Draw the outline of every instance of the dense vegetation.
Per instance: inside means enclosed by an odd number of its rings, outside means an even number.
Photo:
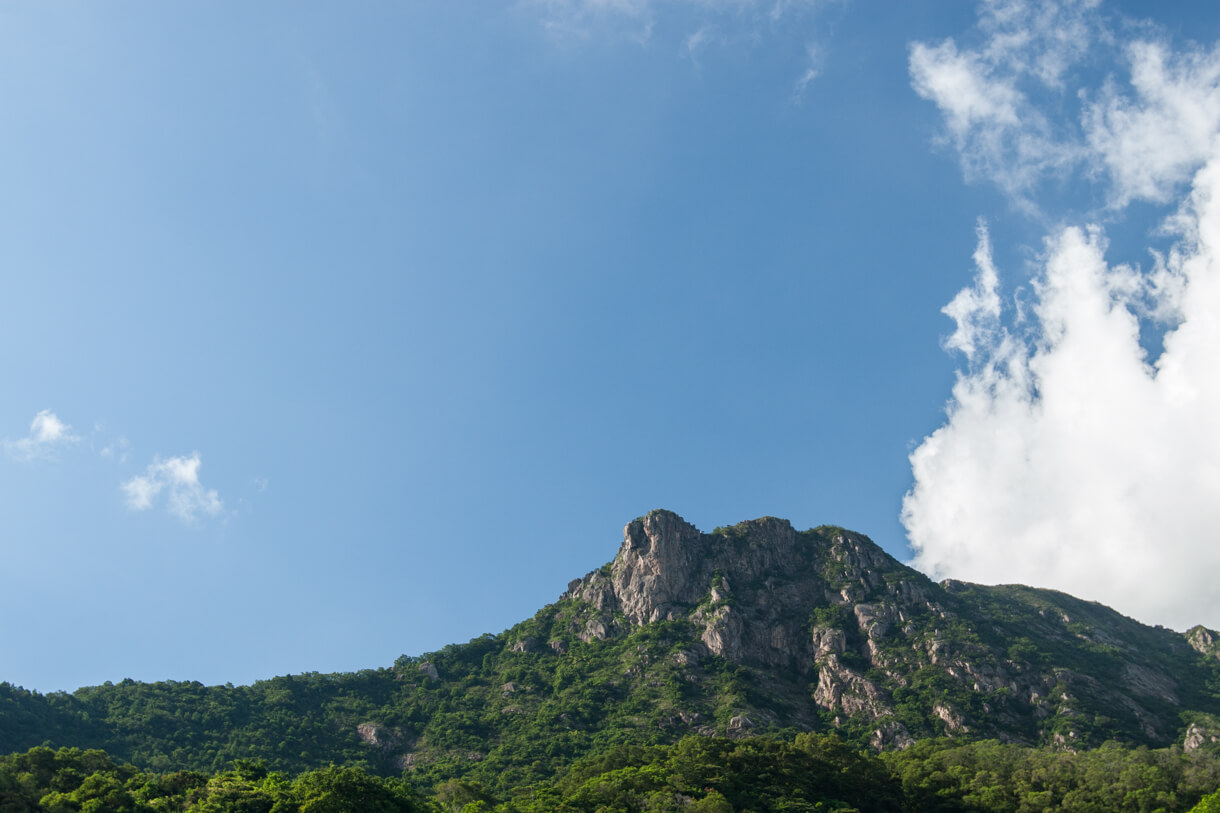
[[[401,658],[393,668],[350,673],[284,676],[246,686],[204,686],[198,683],[124,681],[69,693],[38,694],[0,683],[0,753],[46,744],[98,748],[148,770],[220,771],[237,759],[260,759],[276,770],[300,772],[338,761],[384,775],[398,775],[407,753],[414,772],[428,781],[464,776],[501,789],[544,780],[580,756],[622,744],[648,745],[672,742],[689,729],[676,710],[688,707],[712,724],[743,706],[751,690],[745,671],[718,658],[700,668],[708,693],[693,692],[677,664],[663,656],[685,639],[679,624],[655,624],[616,640],[583,642],[570,636],[565,657],[513,649],[513,642],[548,634],[555,613],[546,611],[505,635],[485,637],[420,658]]]
[[[1127,749],[1114,745],[1075,755],[989,742],[960,745],[927,742],[907,751],[882,757],[850,748],[833,735],[800,734],[790,740],[687,737],[670,746],[618,746],[580,760],[554,779],[497,793],[475,781],[450,779],[422,789],[413,780],[379,778],[356,766],[327,766],[292,777],[240,759],[230,769],[210,775],[188,771],[156,773],[113,762],[103,751],[37,748],[0,759],[0,813],[153,813],[157,811],[196,811],[200,813],[600,813],[717,813],[778,811],[797,812],[1027,813],[1050,811],[1137,813],[1220,810],[1220,793],[1203,796],[1220,784],[1220,766],[1212,759],[1169,750]]]
[[[694,731],[707,735],[767,733],[791,737],[801,728],[826,727],[818,717],[793,728],[792,694],[809,686],[792,676],[767,675],[707,654],[694,664],[682,662],[692,637],[686,621],[653,623],[604,640],[583,641],[571,634],[567,618],[584,611],[577,603],[566,599],[502,635],[486,636],[418,658],[403,657],[391,668],[350,673],[284,676],[246,686],[206,686],[185,682],[138,683],[133,680],[45,696],[0,682],[0,754],[43,745],[97,748],[145,770],[220,772],[239,759],[263,760],[273,770],[299,773],[334,763],[359,767],[380,776],[398,776],[406,767],[425,785],[456,778],[480,782],[497,793],[550,780],[580,758],[624,745],[653,746],[669,744]],[[931,670],[916,671],[908,687],[895,692],[897,711],[920,737],[940,734],[925,707],[962,689]],[[1138,746],[1114,721],[1124,712],[1076,693],[1076,713],[1062,721],[1102,742],[1108,736]],[[1014,635],[1009,646],[1027,659],[1089,657],[1073,651],[1058,653]],[[866,743],[867,728],[848,719],[838,733],[854,745]],[[1204,712],[1184,711],[1179,726],[1198,719],[1217,731],[1216,720]],[[730,732],[731,721],[738,715],[753,716],[754,729]],[[1201,680],[1184,687],[1198,694],[1213,688]],[[562,657],[546,645],[531,646],[535,642],[561,641]],[[1015,615],[1024,605],[1010,601],[1006,611]],[[1092,656],[1106,660],[1114,655],[1103,650]]]
[[[344,811],[375,813],[420,813],[431,808],[408,783],[373,776],[358,768],[330,766],[301,774],[294,779],[268,771],[260,764],[240,760],[232,770],[212,776],[186,771],[163,774],[144,773],[130,766],[115,764],[104,752],[93,750],[35,748],[0,760],[0,812],[9,813],[44,811],[51,813],[138,813],[187,810],[208,813],[333,813]]]
[[[407,767],[428,783],[459,777],[480,781],[497,791],[547,780],[580,757],[620,745],[663,745],[692,732],[710,735],[771,733],[790,736],[801,730],[832,730],[832,714],[808,714],[810,679],[794,674],[764,673],[707,653],[690,663],[691,631],[686,620],[636,626],[605,640],[582,641],[571,633],[571,619],[586,611],[577,601],[563,600],[509,631],[418,657],[403,657],[391,668],[348,673],[283,676],[246,686],[205,686],[194,682],[119,683],[43,695],[0,682],[0,754],[42,745],[97,748],[146,770],[218,772],[238,759],[263,759],[274,771],[303,772],[335,762],[394,777]],[[1005,693],[975,696],[934,669],[915,668],[907,685],[894,691],[895,711],[913,734],[924,738],[947,733],[928,709],[947,698],[992,726],[963,736],[1001,736],[1034,744],[1053,744],[1015,716],[1004,723]],[[1120,672],[1112,646],[1070,649],[1049,636],[1011,635],[1007,627],[1041,622],[1031,598],[995,595],[997,621],[978,632],[945,626],[941,638],[963,650],[982,634],[1006,642],[1015,656],[1034,661],[1076,663],[1089,657]],[[1041,724],[1047,732],[1080,732],[1077,748],[1115,739],[1131,745],[1165,745],[1139,737],[1124,708],[1066,684],[1061,693],[1071,696]],[[1220,731],[1215,718],[1203,710],[1215,707],[1217,660],[1194,665],[1180,652],[1159,653],[1152,640],[1144,651],[1180,668],[1179,690],[1196,705],[1163,711],[1178,732],[1197,719],[1211,731]],[[837,733],[857,746],[867,742],[868,722],[848,718]],[[1070,607],[1083,631],[1091,608]],[[749,718],[753,728],[731,732],[733,718]],[[562,655],[543,642],[557,641]]]

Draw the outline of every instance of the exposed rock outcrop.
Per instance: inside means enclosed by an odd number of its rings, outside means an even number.
[[[362,723],[357,726],[357,734],[366,744],[385,751],[391,750],[397,745],[398,739],[394,733],[380,725],[373,723]]]
[[[1186,633],[1186,638],[1192,648],[1202,654],[1220,659],[1220,633],[1200,625],[1192,628]]]
[[[1211,744],[1220,743],[1220,726],[1216,725],[1214,720],[1207,722],[1194,722],[1189,725],[1183,739],[1183,750],[1188,753],[1193,752]]]
[[[878,747],[902,747],[913,740],[899,716],[895,693],[902,689],[907,716],[935,722],[933,729],[952,735],[995,736],[1008,740],[1054,742],[1053,732],[1074,741],[1075,727],[1041,728],[1052,719],[1111,720],[1119,716],[1132,734],[1154,743],[1168,743],[1177,725],[1162,709],[1180,705],[1181,692],[1173,668],[1148,655],[1139,642],[1149,629],[1101,606],[1056,593],[1017,586],[991,588],[950,580],[937,584],[899,563],[862,535],[829,526],[799,533],[786,520],[766,517],[704,534],[672,512],[655,511],[626,525],[619,553],[610,565],[571,582],[562,598],[575,599],[590,608],[573,629],[583,642],[612,638],[638,626],[663,621],[689,621],[702,651],[749,669],[773,690],[789,685],[786,703],[800,705],[794,686],[807,686],[803,701],[829,725],[874,723],[871,741]],[[1198,626],[1183,639],[1167,629],[1157,632],[1166,647],[1220,657],[1220,634]],[[1042,650],[1082,652],[1069,666],[1050,663]],[[944,697],[927,688],[932,673],[938,675]],[[987,607],[1003,605],[1005,615],[992,618]],[[758,722],[758,711],[735,716]],[[696,662],[684,654],[678,662]]]

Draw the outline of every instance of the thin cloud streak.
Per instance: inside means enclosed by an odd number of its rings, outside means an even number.
[[[790,24],[797,18],[815,17],[830,8],[845,5],[848,0],[521,0],[520,7],[537,16],[543,29],[557,41],[576,42],[602,37],[620,37],[646,46],[652,42],[659,27],[676,12],[689,12],[681,16],[684,31],[678,36],[685,52],[693,57],[710,32],[714,20],[724,21],[726,30],[737,31],[737,35],[725,35],[725,39],[748,41],[756,39],[757,31]]]
[[[825,47],[818,43],[812,42],[806,45],[807,66],[803,74],[799,77],[794,86],[793,99],[797,104],[803,101],[804,95],[808,86],[821,75],[825,59]]]

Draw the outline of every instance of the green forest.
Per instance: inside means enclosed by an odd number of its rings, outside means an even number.
[[[410,778],[382,778],[358,766],[329,766],[292,775],[268,770],[264,762],[237,759],[227,770],[211,773],[193,771],[149,772],[116,762],[99,750],[35,748],[0,759],[0,813],[68,813],[151,813],[155,811],[197,811],[201,813],[538,813],[634,813],[638,811],[709,813],[784,811],[884,813],[888,811],[1030,813],[1056,810],[1112,813],[1167,811],[1220,812],[1220,763],[1176,750],[1129,749],[1114,744],[1082,753],[1048,751],[993,742],[962,744],[927,741],[905,751],[876,755],[853,749],[833,735],[801,734],[789,740],[770,738],[725,739],[690,736],[668,746],[619,746],[579,760],[548,781],[496,791],[477,781],[452,779],[429,785]]]

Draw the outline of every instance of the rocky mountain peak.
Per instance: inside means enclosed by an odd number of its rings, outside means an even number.
[[[798,564],[798,534],[787,520],[765,517],[705,535],[672,511],[656,510],[625,525],[623,543],[611,565],[570,583],[565,597],[577,597],[601,609],[619,613],[635,625],[683,617],[708,598],[715,587],[723,594],[733,584],[745,584],[767,576],[786,578]]]
[[[787,521],[769,517],[744,523],[734,529],[736,537],[748,540],[747,550],[737,550],[728,534],[703,534],[673,512],[658,510],[628,523],[624,530],[624,541],[611,567],[609,583],[619,610],[635,624],[683,616],[703,600],[714,587],[713,581],[752,579],[765,572],[791,565],[796,533]]]
[[[1068,744],[1116,732],[1160,744],[1175,737],[1177,711],[1184,704],[1182,675],[1220,653],[1220,634],[1198,627],[1187,635],[1148,628],[1105,608],[1058,593],[1015,585],[989,587],[954,581],[937,584],[895,560],[865,536],[830,525],[798,532],[787,520],[765,517],[703,533],[671,511],[654,511],[625,525],[622,544],[612,563],[571,582],[561,599],[575,602],[561,610],[568,631],[587,643],[630,635],[633,629],[659,622],[680,622],[667,634],[679,636],[680,662],[695,670],[710,655],[745,669],[765,685],[790,725],[868,725],[868,739],[878,748],[905,746],[914,729],[933,720],[938,732],[955,736],[1001,736]],[[767,709],[738,710],[766,720]]]
[[[635,626],[662,620],[688,619],[704,628],[703,641],[711,651],[744,662],[768,665],[801,663],[804,671],[812,668],[823,637],[809,631],[809,611],[817,607],[864,604],[856,613],[868,625],[887,625],[891,611],[866,601],[884,602],[880,592],[925,604],[925,578],[897,562],[865,537],[838,528],[796,532],[789,521],[766,516],[704,534],[672,511],[656,510],[626,524],[619,553],[609,565],[572,582],[563,597],[580,599],[602,612],[587,631],[591,637],[605,637],[620,618]]]

